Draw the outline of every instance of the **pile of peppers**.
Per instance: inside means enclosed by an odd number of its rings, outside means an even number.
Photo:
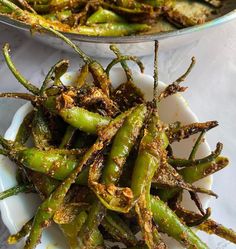
[[[158,91],[158,73],[157,58],[158,42],[155,42],[155,61],[153,101],[146,101],[141,90],[135,86],[132,73],[127,64],[127,59],[136,62],[142,72],[145,68],[138,57],[123,55],[115,45],[110,46],[116,57],[105,68],[97,61],[87,55],[65,36],[51,28],[38,26],[38,30],[46,30],[61,39],[75,50],[84,62],[72,85],[64,86],[60,78],[68,70],[68,60],[60,60],[49,71],[40,88],[30,82],[18,71],[9,54],[9,44],[5,44],[3,52],[7,65],[18,81],[27,89],[29,93],[0,93],[0,97],[20,98],[30,101],[34,108],[27,114],[19,128],[15,141],[9,141],[0,136],[0,153],[14,162],[17,168],[18,185],[0,194],[1,200],[22,192],[37,192],[42,201],[34,215],[21,229],[17,234],[11,235],[8,239],[8,244],[15,244],[26,237],[25,249],[35,249],[40,241],[43,230],[55,223],[60,228],[71,249],[116,248],[111,242],[120,242],[124,248],[143,249],[157,249],[168,248],[162,238],[164,232],[186,248],[203,249],[209,248],[195,233],[191,226],[210,234],[215,234],[231,242],[236,244],[236,233],[220,224],[210,218],[211,212],[210,208],[204,209],[199,197],[199,193],[218,197],[213,191],[195,186],[194,183],[228,166],[228,159],[220,154],[224,145],[218,143],[215,150],[204,158],[196,158],[196,154],[206,132],[219,124],[215,121],[182,125],[179,121],[168,125],[162,122],[159,115],[159,103],[170,95],[187,90],[181,84],[190,72],[195,62],[194,57],[186,72],[162,91]],[[188,158],[177,158],[172,149],[172,144],[198,133],[199,134]],[[127,81],[113,89],[109,76],[110,69],[119,62],[126,73]],[[197,208],[197,212],[191,211],[182,206],[183,191],[187,191]],[[30,140],[32,146],[27,145]]]
[[[42,25],[54,28],[59,31],[91,36],[125,36],[135,34],[141,34],[167,32],[181,28],[201,24],[214,18],[221,9],[224,2],[223,0],[140,0],[0,0],[0,14],[20,21],[32,26],[37,25]]]

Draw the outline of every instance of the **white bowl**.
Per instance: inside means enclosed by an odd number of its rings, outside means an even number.
[[[36,209],[40,202],[39,197],[35,194],[19,194],[19,195],[8,198],[0,202],[0,207],[2,218],[4,223],[11,233],[15,233],[20,230],[23,224],[34,216]],[[160,115],[162,120],[167,123],[171,123],[176,121],[180,121],[184,124],[186,124],[199,121],[198,120],[194,113],[193,113],[184,99],[179,93],[162,101],[160,105]],[[0,159],[0,191],[3,191],[17,184],[15,177],[16,167],[8,158],[1,156]],[[37,249],[53,248],[62,249],[68,248],[59,230],[54,225],[44,231],[41,242],[37,247]],[[14,140],[20,125],[26,115],[32,108],[31,104],[27,103],[17,110],[10,126],[5,134],[6,139]],[[137,86],[144,92],[146,99],[150,100],[152,98],[153,84],[153,77],[136,72],[134,74],[134,80]],[[192,137],[183,141],[174,144],[173,148],[176,155],[182,157],[187,157],[196,139],[196,135]],[[121,69],[116,68],[111,71],[111,79],[114,86],[116,86],[126,81],[125,75]],[[199,157],[203,157],[209,154],[210,150],[208,145],[205,140],[199,148],[197,156]],[[212,176],[200,180],[196,185],[209,189],[211,188],[212,182]],[[65,74],[62,78],[62,81],[66,84],[72,82],[77,73],[73,72]],[[190,209],[194,208],[192,203],[186,194],[184,201],[184,206]],[[170,248],[180,248],[180,245],[171,239],[167,239],[167,242]],[[201,199],[204,206],[206,207],[210,196],[205,195],[201,195]],[[166,84],[160,83],[158,88],[163,89]],[[18,244],[16,248],[21,248],[23,244]]]

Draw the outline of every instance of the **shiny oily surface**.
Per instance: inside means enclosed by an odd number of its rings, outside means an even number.
[[[39,202],[38,197],[32,194],[20,194],[20,195],[12,197],[2,201],[0,205],[3,221],[11,233],[18,231],[22,225],[26,221],[33,215],[35,209],[38,205]],[[191,110],[186,102],[181,95],[177,94],[166,99],[160,105],[160,114],[161,118],[164,122],[169,123],[178,120],[185,124],[198,121],[197,118]],[[42,240],[42,244],[38,245],[37,249],[53,248],[66,249],[65,241],[62,238],[59,231],[55,227],[45,230]],[[0,183],[0,191],[7,189],[15,184],[15,166],[6,158],[1,157],[0,170],[1,170]],[[32,108],[30,104],[25,104],[16,112],[11,125],[5,134],[5,138],[10,139],[14,139],[17,130],[23,118]],[[135,73],[134,82],[141,88],[145,95],[146,99],[150,100],[152,98],[153,84],[153,77],[139,73]],[[181,157],[187,157],[196,138],[194,136],[188,139],[174,145],[174,150],[176,155]],[[111,80],[115,86],[125,81],[125,75],[121,69],[113,69],[111,76]],[[210,151],[209,147],[206,142],[201,144],[198,152],[197,157],[202,157],[207,155]],[[210,188],[212,183],[212,178],[210,177],[202,180],[198,183],[201,187]],[[73,81],[73,77],[75,77],[75,73],[69,73],[63,76],[63,81],[68,83],[68,82]],[[172,249],[175,248],[180,248],[179,244],[177,245],[170,239],[168,243]],[[205,194],[201,199],[205,207],[209,199]],[[184,206],[191,209],[192,207],[186,197],[184,201]],[[164,84],[160,82],[160,88],[164,89]],[[17,213],[14,211],[17,205]]]

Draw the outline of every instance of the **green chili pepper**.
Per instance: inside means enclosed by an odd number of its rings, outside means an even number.
[[[158,44],[159,43],[155,42],[155,56],[154,85],[153,108],[151,109],[149,118],[147,123],[147,127],[144,129],[143,136],[140,143],[137,157],[135,163],[132,175],[131,186],[135,199],[138,199],[135,209],[137,213],[140,226],[146,243],[149,248],[153,248],[158,245],[162,248],[166,248],[165,244],[163,243],[157,230],[152,223],[152,219],[150,203],[150,196],[151,182],[153,177],[161,162],[166,156],[165,150],[168,145],[168,140],[160,120],[157,109],[157,91],[158,83],[157,60],[157,54]]]
[[[227,158],[219,156],[210,162],[203,163],[196,166],[187,167],[183,169],[179,170],[179,172],[183,177],[185,181],[191,183],[196,182],[196,181],[214,173],[220,170],[228,165],[229,161]]]
[[[126,187],[120,187],[116,186],[113,184],[106,185],[102,183],[99,182],[99,180],[103,166],[103,158],[98,158],[98,162],[92,165],[91,165],[89,173],[89,180],[88,182],[91,189],[96,195],[102,204],[108,209],[119,212],[123,213],[127,213],[132,208],[134,204],[134,200],[132,192],[130,188]]]
[[[87,213],[84,211],[83,211],[79,213],[79,214],[75,219],[75,220],[68,224],[61,224],[60,227],[63,232],[66,236],[66,238],[69,244],[71,249],[75,249],[79,247],[77,236],[79,231],[86,220],[87,218]]]
[[[125,21],[124,19],[115,13],[109,10],[103,9],[102,7],[98,7],[100,8],[90,16],[87,20],[86,25],[90,25],[100,23],[124,23]]]
[[[78,237],[80,248],[90,248],[90,247],[92,243],[92,234],[96,231],[98,226],[103,218],[106,212],[105,207],[99,201],[95,201],[92,205],[88,216],[84,224],[79,232]]]
[[[141,105],[131,112],[125,121],[123,126],[119,129],[117,133],[111,149],[113,155],[108,162],[105,168],[105,171],[102,177],[102,181],[107,184],[112,183],[117,183],[121,174],[121,171],[124,164],[125,160],[134,144],[135,140],[136,140],[142,125],[144,117],[145,117],[146,109],[145,105]],[[85,234],[87,234],[89,230],[91,231],[99,225],[101,221],[99,217],[103,217],[105,214],[105,208],[98,200],[94,202],[93,206],[95,206],[89,214],[88,222],[86,222],[82,232],[81,233],[81,241],[86,241],[86,237]],[[113,164],[112,159],[113,161],[113,156],[120,157],[124,159],[120,162],[119,167],[117,164]],[[128,139],[129,144],[125,145],[120,143],[120,140],[124,141]],[[87,227],[90,221],[94,221],[93,226],[91,226],[87,231]],[[90,171],[94,174],[98,174],[91,166]],[[138,116],[138,120],[133,123],[134,117],[137,118]],[[89,180],[90,185],[94,183],[89,178]],[[113,174],[112,178],[108,175],[111,173]],[[94,217],[94,215],[98,217],[96,220]],[[94,190],[97,191],[97,189]]]
[[[64,121],[72,126],[81,130],[82,131],[89,133],[95,134],[100,126],[103,126],[108,124],[110,120],[110,118],[102,116],[99,114],[88,111],[80,107],[75,106],[70,108],[63,108],[59,110],[56,110],[56,106],[55,97],[48,97],[46,101],[44,102],[44,106],[51,112],[56,113],[63,118]]]
[[[89,72],[89,68],[88,64],[86,64],[82,66],[80,72],[80,73],[77,78],[76,81],[76,87],[80,89],[85,83],[86,81],[87,76],[88,78]]]
[[[61,182],[48,176],[39,172],[28,170],[27,171],[27,175],[29,179],[33,184],[35,188],[35,189],[39,194],[42,200],[48,197],[56,188],[60,183]]]
[[[35,146],[38,148],[43,149],[49,148],[52,141],[52,133],[49,127],[49,123],[45,115],[45,111],[41,108],[37,108],[39,109],[35,112],[34,117],[32,124],[31,131],[32,129],[32,134]]]
[[[137,240],[130,229],[122,219],[117,215],[113,212],[110,212],[108,211],[105,216],[103,220],[101,222],[102,226],[104,227],[106,231],[112,235],[112,237],[118,241],[123,242],[125,245],[130,246],[135,245],[137,244]]]
[[[99,127],[104,126],[108,124],[110,120],[110,118],[101,116],[100,114],[90,112],[82,108],[78,107],[73,107],[69,109],[64,108],[59,111],[59,115],[62,117],[65,122],[76,128],[80,129],[80,130],[88,133],[95,134],[97,131]]]
[[[65,179],[76,167],[77,166],[79,161],[76,157],[75,155],[70,155],[58,154],[58,151],[49,150],[47,151],[43,151],[36,148],[28,148],[18,152],[16,156],[19,161],[26,167],[32,170],[46,174],[56,179],[61,180]]]
[[[27,141],[30,136],[31,132],[31,124],[34,117],[34,111],[30,111],[25,117],[21,125],[20,126],[15,139],[15,143],[18,143],[24,145]]]
[[[12,10],[8,7],[0,4],[0,13],[7,14],[11,14],[12,12]]]
[[[175,188],[185,189],[189,191],[196,192],[206,193],[208,194],[215,195],[214,193],[209,190],[201,189],[203,188],[198,188],[189,183],[186,183],[183,178],[178,172],[177,170],[172,167],[168,164],[164,165],[160,165],[162,166],[156,171],[154,176],[152,180],[152,187],[164,189],[166,187],[168,190]]]
[[[43,15],[43,17],[49,20],[54,21],[58,21],[62,22],[67,20],[68,18],[72,16],[72,14],[71,10],[63,10],[65,11],[56,12],[48,14]],[[36,11],[40,8],[38,7],[44,7],[44,9],[48,9],[49,6],[47,5],[35,5],[34,7]],[[42,8],[39,9],[42,10]]]
[[[67,148],[70,144],[73,137],[77,129],[69,125],[67,128],[65,133],[59,146],[59,148]]]
[[[129,115],[125,121],[123,126],[119,129],[114,139],[111,150],[109,154],[103,173],[102,177],[105,184],[116,183],[119,179],[122,172],[122,168],[132,148],[133,147],[143,125],[143,124],[147,109],[145,105],[143,104],[134,109],[134,111]]]
[[[60,78],[67,70],[69,65],[69,61],[67,60],[60,60],[50,69],[44,80],[39,93],[40,95],[44,95],[45,93],[46,88],[50,86],[50,84],[57,85],[61,85]]]
[[[76,30],[77,35],[78,34],[92,36],[122,36],[134,34],[139,32],[143,32],[149,30],[150,28],[151,27],[146,24],[136,24],[118,23],[103,23],[99,24],[95,24],[91,26],[80,25]]]
[[[157,244],[165,248],[156,229],[153,226],[151,222],[152,218],[148,210],[150,210],[148,203],[151,185],[151,180],[155,172],[159,166],[162,155],[163,152],[168,143],[165,133],[161,130],[159,117],[154,114],[149,122],[148,127],[144,131],[144,135],[140,143],[138,155],[135,164],[132,175],[131,186],[135,199],[140,198],[136,206],[136,211],[139,217],[139,222],[142,231],[144,235],[145,241],[149,248],[153,248],[154,244]]]
[[[85,154],[78,165],[70,174],[44,202],[40,206],[36,214],[31,232],[26,242],[25,249],[34,249],[38,243],[41,236],[43,228],[48,225],[55,212],[62,203],[68,191],[73,183],[75,182],[78,175],[84,167],[88,165],[91,161],[99,152],[103,150],[105,146],[109,143],[112,138],[123,123],[124,119],[127,114],[122,114],[109,123],[110,124],[101,131],[97,140],[95,143]]]
[[[0,154],[8,155],[13,161],[17,161],[21,165],[37,173],[43,173],[46,181],[47,176],[54,178],[49,181],[48,185],[44,180],[43,187],[51,189],[50,184],[53,186],[56,184],[50,183],[53,179],[64,180],[72,171],[78,164],[80,160],[78,156],[85,152],[84,150],[75,150],[77,149],[72,150],[54,149],[42,150],[35,148],[25,148],[10,146],[12,147],[8,148],[9,151],[1,151]],[[86,167],[78,176],[76,183],[79,184],[86,185],[88,178],[88,170]],[[40,184],[40,179],[43,175],[34,174],[34,186]],[[32,172],[29,174],[31,175],[34,173]],[[15,151],[11,153],[10,151]]]
[[[159,146],[164,150],[168,144],[168,140],[164,132],[159,132],[160,127],[157,126],[161,124],[159,118],[154,116],[151,119],[148,127],[146,131],[144,131],[144,136],[140,144],[139,153],[135,162],[134,170],[133,171],[131,188],[133,192],[135,197],[137,198],[141,195],[144,190],[147,183],[147,179],[151,179],[157,169],[160,162],[159,148],[155,148]]]
[[[227,158],[219,156],[211,161],[210,162],[206,162],[198,165],[189,167],[179,170],[179,174],[183,176],[184,181],[188,183],[193,183],[216,172],[227,166],[229,162]],[[158,192],[158,196],[164,201],[166,201],[174,196],[181,189],[172,189],[167,191],[165,190],[159,190]]]
[[[71,223],[67,224],[60,225],[60,227],[65,235],[69,243],[71,249],[75,249],[79,248],[78,235],[78,233],[82,227],[86,220],[88,215],[87,214],[85,211],[83,211],[78,214],[78,215]],[[90,247],[93,248],[97,246],[102,246],[103,244],[103,238],[99,230],[97,228],[91,235],[91,242]]]
[[[152,197],[151,200],[151,208],[153,215],[154,220],[158,225],[159,226],[161,231],[168,234],[168,235],[172,237],[184,245],[186,248],[191,249],[206,249],[208,248],[206,244],[201,241],[192,231],[192,230],[182,223],[175,213],[162,201],[158,198]]]

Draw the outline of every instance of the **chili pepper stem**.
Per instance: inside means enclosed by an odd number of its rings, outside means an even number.
[[[186,77],[189,75],[193,68],[196,63],[196,61],[195,57],[192,57],[191,59],[191,63],[190,65],[184,74],[180,76],[177,80],[172,83],[173,84],[180,84],[181,82],[185,81]]]
[[[136,62],[139,67],[142,74],[144,71],[144,66],[142,62],[135,56],[119,56],[119,57],[112,60],[108,65],[106,69],[106,72],[109,78],[109,73],[112,67],[117,64],[124,61],[130,60]]]
[[[203,188],[197,187],[192,188],[194,189],[194,191],[199,193],[206,194],[212,196],[216,198],[218,198],[218,195],[214,192],[211,190],[210,190]]]
[[[11,98],[22,99],[27,100],[33,102],[37,102],[38,98],[35,96],[31,94],[23,93],[0,93],[0,98]]]
[[[57,37],[61,39],[76,51],[84,61],[86,63],[91,63],[93,60],[88,56],[74,43],[65,36],[59,32],[55,30],[52,28],[40,25],[41,28],[46,30],[52,33]]]
[[[231,229],[227,228],[224,226],[211,219],[209,219],[209,216],[211,212],[210,208],[207,209],[205,215],[203,215],[187,210],[180,206],[177,206],[175,213],[189,226],[197,226],[197,229],[209,234],[214,234],[218,236],[235,244],[236,244],[236,232]]]
[[[69,61],[63,59],[59,61],[54,65],[52,67],[47,74],[39,91],[39,95],[43,96],[44,93],[47,87],[49,87],[50,82],[51,83],[53,76],[58,79],[54,79],[54,81],[60,79],[60,75],[61,76],[65,73],[68,68],[69,64]],[[59,77],[58,75],[55,75],[59,73]]]
[[[22,192],[33,191],[33,189],[34,189],[32,184],[25,184],[23,185],[18,185],[5,191],[1,193],[0,194],[0,200],[2,200],[14,195],[18,195],[17,194]]]
[[[153,98],[153,102],[155,109],[157,108],[158,100],[158,83],[159,79],[158,68],[158,56],[159,42],[157,41],[155,41],[155,45],[154,58],[154,77],[153,75],[154,81],[154,85]]]
[[[175,81],[173,82],[165,88],[165,90],[158,96],[158,100],[160,101],[165,98],[174,94],[178,92],[183,92],[188,88],[186,87],[182,87],[181,88],[180,83],[184,81],[191,71],[192,69],[195,64],[195,57],[192,57],[192,61],[186,72],[182,75]]]
[[[186,223],[189,227],[196,226],[200,225],[202,223],[208,219],[211,215],[211,208],[207,208],[205,213],[200,219],[196,221],[188,222]]]
[[[133,80],[132,73],[127,64],[126,61],[121,61],[121,63],[120,61],[121,65],[123,68],[126,74],[127,80],[129,82],[133,82]],[[117,46],[113,44],[111,46],[110,44],[110,49],[114,52],[118,59],[119,58],[122,56],[122,55],[118,48],[119,47],[115,47]]]
[[[20,83],[21,84],[29,91],[37,95],[39,93],[39,89],[28,81],[29,80],[26,80],[16,68],[12,60],[11,59],[9,52],[10,51],[10,47],[8,43],[6,43],[3,48],[3,54],[5,58],[5,60],[9,68],[13,74]]]
[[[199,136],[195,143],[189,156],[188,160],[194,160],[195,158],[195,156],[201,143],[202,139],[204,136],[206,132],[204,131],[202,131]]]

